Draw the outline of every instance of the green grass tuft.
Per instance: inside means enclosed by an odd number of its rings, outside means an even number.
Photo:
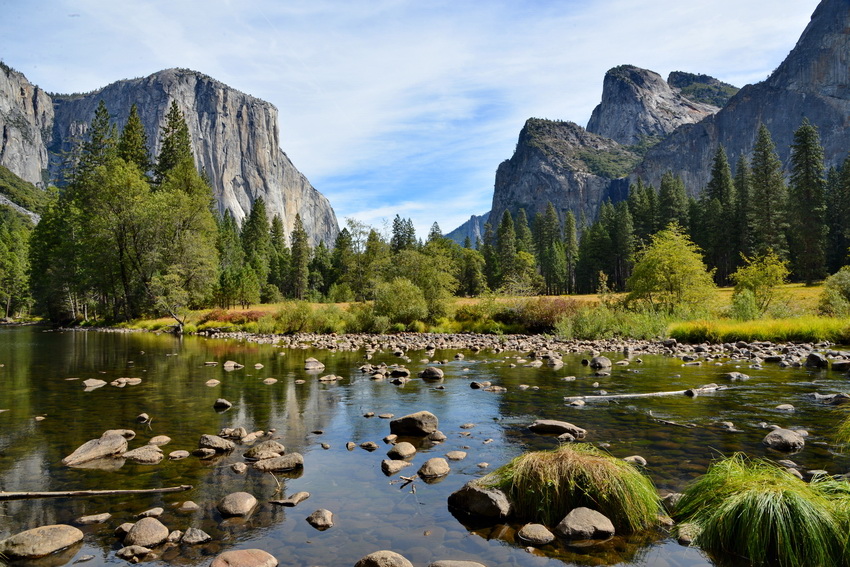
[[[846,506],[850,492],[832,480],[818,481],[808,484],[771,462],[736,454],[712,465],[704,476],[698,479],[685,491],[674,512],[676,520],[697,524],[699,531],[694,543],[716,558],[741,557],[754,566],[794,567],[844,565],[843,554],[846,543]]]
[[[485,478],[485,483],[498,487],[505,492],[514,507],[515,513],[524,520],[539,522],[549,526],[557,525],[574,507],[585,507],[594,509],[608,517],[619,533],[631,533],[657,524],[660,501],[652,481],[631,464],[616,458],[591,445],[579,443],[564,445],[553,451],[530,452],[518,457]]]

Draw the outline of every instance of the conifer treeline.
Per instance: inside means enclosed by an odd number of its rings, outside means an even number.
[[[718,284],[725,285],[743,260],[772,252],[789,261],[794,279],[811,283],[846,264],[850,245],[850,158],[839,168],[826,172],[816,129],[805,120],[795,134],[788,185],[766,127],[760,127],[752,156],[738,156],[733,172],[723,148],[717,148],[709,182],[699,199],[690,198],[682,181],[669,173],[663,175],[658,190],[638,180],[624,202],[603,202],[597,219],[590,224],[568,212],[560,219],[552,203],[530,221],[522,209],[514,216],[506,210],[496,226],[486,224],[482,241],[461,246],[443,237],[436,222],[424,242],[417,239],[411,220],[396,215],[388,236],[351,218],[330,246],[323,242],[311,250],[301,219],[297,215],[292,233],[286,234],[280,217],[270,219],[263,199],[257,199],[241,227],[230,214],[216,215],[211,187],[195,168],[185,119],[173,104],[163,128],[161,150],[155,161],[149,156],[144,131],[134,106],[120,135],[102,103],[93,120],[86,141],[80,146],[70,180],[33,233],[29,246],[30,288],[40,311],[57,321],[90,319],[124,320],[151,314],[170,314],[179,320],[180,309],[216,306],[228,308],[291,298],[342,302],[374,300],[383,286],[394,285],[400,290],[416,289],[431,321],[443,315],[451,295],[477,296],[488,290],[513,294],[566,294],[624,290],[636,255],[655,233],[676,222],[701,248]],[[22,231],[7,222],[0,229],[0,250],[16,239],[18,250],[26,249]],[[21,265],[5,267],[0,263],[19,296],[26,291]]]
[[[639,179],[632,185],[627,200],[614,204],[609,201],[602,203],[597,220],[576,230],[574,217],[569,213],[560,225],[550,202],[544,215],[538,215],[533,224],[537,267],[545,282],[544,289],[547,293],[591,293],[603,289],[622,291],[631,272],[634,254],[647,244],[650,236],[672,223],[677,223],[702,250],[718,285],[729,285],[731,274],[749,258],[762,256],[771,251],[790,265],[792,280],[811,283],[835,272],[848,262],[850,241],[850,157],[839,168],[825,171],[823,153],[816,128],[805,119],[796,132],[791,154],[791,171],[787,184],[768,129],[760,125],[752,156],[738,156],[733,173],[722,145],[715,153],[709,182],[698,199],[690,198],[683,182],[669,172],[663,175],[658,190]],[[504,284],[505,258],[511,254],[510,236],[503,243],[503,234],[512,232],[510,215],[506,210],[495,233],[487,224],[481,248],[487,263],[485,268],[491,288]],[[525,211],[519,211],[518,218],[525,218]],[[576,231],[581,237],[576,247]]]

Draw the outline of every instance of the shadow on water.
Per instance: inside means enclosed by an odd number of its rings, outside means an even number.
[[[95,556],[86,565],[119,565],[114,528],[153,506],[165,508],[160,520],[171,529],[201,528],[213,537],[213,543],[160,550],[162,561],[192,566],[208,564],[211,556],[231,548],[256,547],[269,551],[284,565],[352,565],[361,557],[379,549],[393,549],[420,566],[439,559],[475,560],[488,565],[657,565],[694,567],[712,564],[697,549],[681,547],[664,532],[650,532],[581,549],[560,543],[529,551],[515,538],[519,525],[482,526],[459,522],[445,504],[450,493],[525,451],[556,448],[556,437],[532,434],[526,427],[535,419],[563,419],[588,430],[587,441],[603,446],[615,456],[642,455],[648,462],[646,471],[662,492],[678,491],[704,471],[712,459],[737,451],[778,458],[761,445],[765,423],[808,430],[806,449],[792,457],[801,467],[847,473],[848,458],[830,451],[830,433],[843,415],[807,395],[846,390],[844,377],[834,372],[771,368],[749,369],[743,361],[722,360],[720,365],[682,366],[681,360],[647,356],[612,368],[609,376],[597,376],[576,357],[565,358],[563,368],[531,367],[508,353],[465,352],[465,360],[454,360],[455,351],[438,351],[430,358],[445,361],[443,383],[427,383],[415,378],[401,387],[359,372],[364,353],[292,350],[243,342],[139,333],[47,332],[34,328],[0,329],[0,410],[0,459],[0,491],[31,491],[152,488],[190,484],[194,489],[180,493],[0,502],[0,538],[40,525],[73,522],[76,517],[105,512],[114,514],[107,523],[84,527],[84,545],[45,560],[59,566],[87,554]],[[107,429],[128,428],[137,432],[129,448],[140,447],[159,434],[172,438],[162,451],[195,450],[201,434],[242,426],[249,432],[274,430],[270,437],[305,456],[304,474],[235,473],[230,465],[242,461],[246,445],[207,461],[194,457],[152,465],[126,463],[110,469],[64,467],[60,459]],[[447,441],[439,444],[419,444],[411,465],[393,477],[384,476],[379,466],[389,448],[382,440],[389,432],[388,413],[398,416],[426,409],[438,416]],[[695,398],[676,396],[587,403],[583,408],[566,405],[563,396],[679,390],[719,381],[722,372],[745,371],[752,379],[720,392]],[[451,473],[437,484],[392,482],[413,474],[425,460],[456,450],[467,452],[465,460],[450,462]],[[223,518],[215,506],[226,494],[242,490],[255,495],[260,503],[247,518]],[[108,385],[86,393],[81,381],[94,377],[109,382],[121,377],[142,378],[139,385],[120,388]],[[335,526],[325,532],[314,530],[304,519],[319,507],[333,511]],[[294,509],[268,502],[303,490],[312,496]],[[474,381],[489,381],[508,389],[502,394],[469,388]],[[304,372],[304,361],[312,355],[327,365],[322,374]],[[413,375],[426,366],[424,353],[409,353]],[[390,352],[378,352],[370,362],[404,363]],[[212,406],[219,397],[234,403],[232,409],[218,414]],[[245,366],[230,372],[222,367],[227,359]],[[191,499],[199,507],[183,513],[179,505]],[[774,409],[783,402],[795,405],[793,414]],[[323,373],[342,377],[333,383],[317,380]],[[373,453],[358,447],[366,441],[378,444]],[[147,425],[136,422],[143,411],[153,418]]]

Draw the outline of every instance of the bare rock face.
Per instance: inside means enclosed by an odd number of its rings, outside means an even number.
[[[788,169],[793,135],[804,117],[818,127],[826,166],[839,166],[847,154],[847,139],[850,134],[850,75],[848,71],[847,54],[850,50],[850,13],[845,0],[822,0],[814,12],[810,21],[791,53],[765,81],[743,87],[719,112],[694,125],[681,128],[648,152],[645,159],[635,173],[657,187],[662,174],[668,170],[680,176],[688,187],[697,193],[708,183],[713,155],[717,145],[722,143],[733,165],[739,154],[749,155],[753,148],[759,124],[764,123],[769,129],[781,161]]]
[[[617,178],[627,175],[630,170],[610,171],[598,168],[593,156],[616,156],[618,161],[638,163],[639,157],[615,141],[589,132],[574,123],[537,119],[529,119],[520,133],[514,156],[500,164],[497,170],[489,223],[496,229],[505,210],[510,210],[514,216],[521,207],[530,219],[537,213],[544,213],[548,202],[553,202],[562,222],[567,209],[577,217],[595,218],[601,203],[608,198],[615,202],[627,196],[628,183]]]
[[[47,146],[51,139],[51,130],[54,117],[53,105],[49,95],[28,81],[24,75],[0,63],[0,165],[4,166],[23,179],[43,187],[48,166],[48,155]]]
[[[330,204],[295,167],[280,147],[277,109],[269,103],[240,92],[201,73],[184,69],[168,69],[143,78],[119,81],[96,91],[82,95],[49,95],[31,83],[21,74],[0,63],[0,163],[25,180],[43,187],[48,180],[58,178],[64,155],[84,136],[99,103],[102,99],[120,130],[126,122],[131,105],[136,104],[150,144],[151,155],[157,155],[160,143],[160,130],[172,101],[176,101],[187,121],[197,166],[209,176],[220,212],[230,211],[238,223],[247,216],[257,198],[263,197],[270,217],[280,215],[287,234],[293,230],[296,213],[300,215],[312,245],[322,241],[332,244],[338,232],[338,223]]]
[[[628,65],[622,65],[609,70],[605,75],[601,102],[594,110],[587,126],[588,131],[610,138],[624,145],[636,144],[647,138],[664,137],[683,124],[693,124],[718,111],[718,107],[689,100],[668,85],[661,76],[652,71]]]

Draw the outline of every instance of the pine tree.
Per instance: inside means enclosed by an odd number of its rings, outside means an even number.
[[[498,283],[500,271],[499,260],[496,251],[496,237],[490,223],[486,222],[484,226],[484,234],[482,244],[480,248],[485,261],[485,273],[487,284],[490,289],[496,289]]]
[[[611,236],[613,268],[611,272],[612,286],[619,291],[625,289],[626,281],[631,273],[631,263],[634,252],[634,232],[632,218],[627,203],[623,201],[614,206],[614,214],[613,223],[608,227],[608,231]]]
[[[245,261],[251,266],[258,281],[261,289],[267,284],[270,272],[271,242],[270,226],[268,219],[266,206],[262,197],[258,197],[254,202],[250,212],[243,224],[241,232],[241,240],[245,255]]]
[[[166,123],[161,129],[160,135],[161,139],[160,151],[154,169],[154,180],[156,184],[161,184],[171,169],[184,160],[191,160],[194,164],[194,159],[188,127],[183,114],[178,107],[176,100],[173,100],[166,116]]]
[[[505,210],[497,230],[497,244],[496,248],[500,269],[499,287],[515,273],[517,269],[516,260],[517,251],[516,242],[516,237],[513,220],[510,211]]]
[[[537,251],[537,262],[540,268],[547,294],[555,294],[561,290],[566,276],[566,268],[559,221],[553,204],[549,201],[544,214],[538,213],[535,217],[535,242],[534,247]]]
[[[531,230],[530,230],[525,208],[520,208],[518,212],[515,227],[517,252],[522,251],[530,254],[534,254],[534,243]]]
[[[390,243],[391,249],[395,253],[405,250],[414,249],[416,245],[415,229],[411,219],[403,219],[397,214],[394,219],[392,225],[392,231]]]
[[[144,127],[139,116],[136,104],[132,104],[128,119],[121,134],[117,148],[117,155],[127,162],[136,164],[143,175],[147,176],[152,166],[147,137]]]
[[[792,261],[792,271],[795,277],[801,279],[808,285],[824,276],[826,263],[825,252],[826,245],[824,157],[817,129],[805,119],[795,133],[791,154],[791,171],[788,195],[789,215],[789,245]]]
[[[673,222],[677,223],[681,226],[687,228],[689,223],[689,206],[687,194],[684,184],[681,179],[675,176],[669,171],[662,176],[658,197],[659,209],[658,220],[659,226],[666,226]]]
[[[290,287],[293,296],[298,299],[305,299],[309,285],[309,273],[310,251],[308,236],[305,230],[299,213],[297,213],[292,231],[290,237],[291,258]]]
[[[772,249],[781,259],[787,259],[788,253],[786,234],[788,226],[786,218],[786,188],[783,176],[781,162],[778,157],[770,134],[765,125],[760,124],[751,162],[752,174],[752,196],[751,200],[752,220],[751,228],[752,232],[753,251],[761,256]]]
[[[644,185],[639,177],[637,182],[631,185],[629,191],[629,196],[627,200],[633,220],[636,241],[639,243],[647,243],[650,235],[654,234],[658,229],[658,217],[659,213],[658,198],[654,188],[650,185]]]
[[[735,246],[730,246],[730,216],[734,217],[736,198],[735,188],[725,149],[719,145],[714,157],[710,180],[699,202],[698,214],[692,223],[692,238],[704,251],[708,265],[715,268],[715,281],[720,285],[727,285],[738,256]]]
[[[565,265],[566,270],[565,277],[565,282],[567,293],[571,294],[576,293],[576,268],[579,258],[579,248],[576,224],[576,220],[572,211],[568,211],[565,219],[564,230],[564,243]]]
[[[281,294],[286,295],[288,288],[288,275],[290,271],[291,257],[282,220],[279,215],[275,215],[272,221],[270,235],[271,253],[270,262],[269,283],[277,287]]]
[[[115,156],[117,135],[115,125],[110,122],[110,116],[104,101],[100,100],[91,123],[88,128],[86,139],[81,145],[79,158],[72,176],[72,187],[81,188],[87,181],[97,167],[104,165]]]
[[[826,189],[827,214],[826,219],[828,229],[827,260],[829,273],[834,274],[843,266],[848,263],[850,248],[850,158],[846,158],[840,169],[830,169]]]
[[[324,297],[327,297],[334,283],[333,274],[333,269],[331,253],[321,240],[318,245],[314,248],[312,258],[309,264],[309,288]]]
[[[736,194],[732,236],[735,249],[736,266],[741,256],[749,257],[753,256],[752,249],[752,206],[751,202],[752,188],[752,180],[751,173],[746,156],[741,153],[736,164],[734,181]]]

